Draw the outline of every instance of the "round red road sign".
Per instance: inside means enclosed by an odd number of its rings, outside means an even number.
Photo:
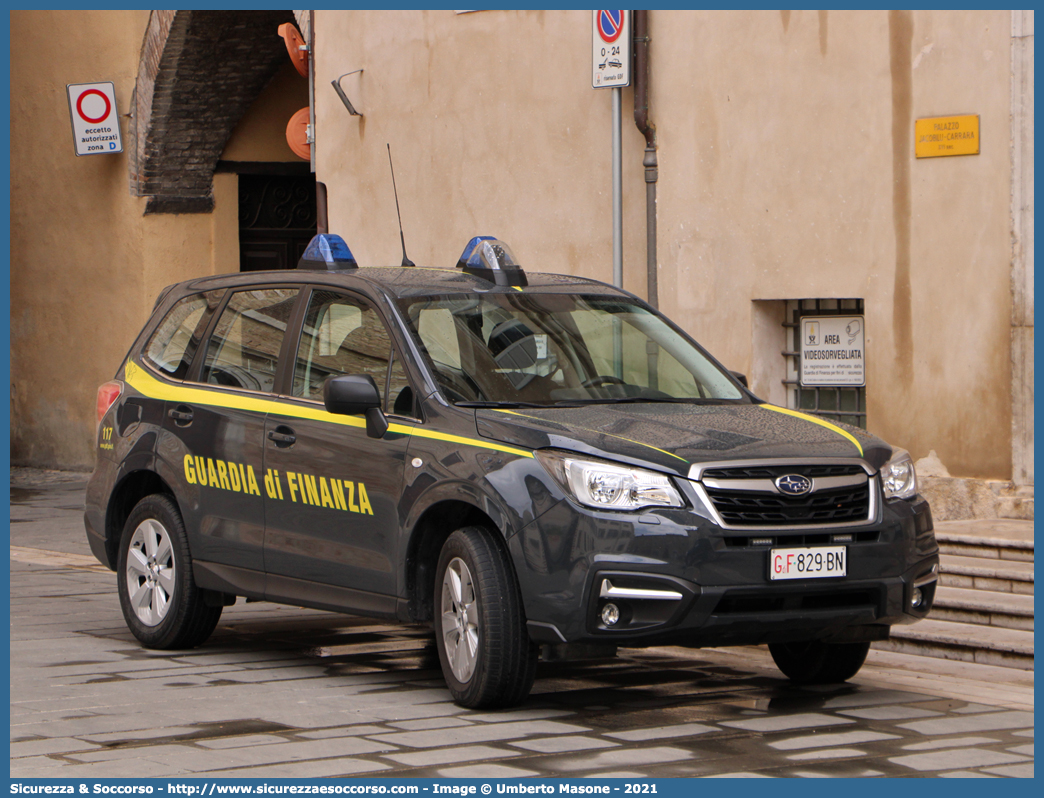
[[[76,110],[83,120],[91,124],[96,124],[101,122],[108,117],[111,110],[111,104],[107,96],[102,92],[96,89],[88,89],[79,96],[76,103]],[[83,103],[86,98],[93,95],[100,97],[104,103],[104,112],[96,118],[88,116],[83,109]]]

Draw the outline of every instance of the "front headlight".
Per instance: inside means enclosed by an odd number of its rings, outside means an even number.
[[[534,453],[537,459],[564,491],[580,504],[597,509],[632,510],[648,506],[662,506],[679,507],[684,506],[683,500],[668,476],[642,469],[619,465],[570,453],[550,450],[539,450]]]
[[[907,451],[897,448],[893,448],[893,457],[881,468],[881,476],[885,499],[901,498],[905,499],[914,497],[917,492],[916,478],[914,464],[911,457]]]

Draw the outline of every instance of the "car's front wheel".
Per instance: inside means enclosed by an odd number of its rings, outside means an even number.
[[[471,708],[488,708],[513,706],[523,701],[531,689],[535,675],[537,648],[529,639],[520,596],[512,569],[485,529],[478,527],[467,527],[453,532],[443,546],[437,569],[434,600],[436,641],[441,665],[448,688],[457,704]]]
[[[190,554],[183,521],[175,504],[167,495],[154,494],[144,498],[135,506],[124,527],[120,545],[117,571],[120,603],[128,628],[141,643],[150,648],[163,649],[193,648],[204,642],[214,630],[222,612],[222,606],[208,606],[192,575]]]
[[[844,682],[853,677],[861,669],[870,648],[870,642],[838,643],[828,643],[821,641],[769,644],[769,650],[778,668],[791,680],[799,684],[827,684]]]

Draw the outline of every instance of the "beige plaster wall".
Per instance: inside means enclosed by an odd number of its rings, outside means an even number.
[[[453,268],[468,239],[477,234],[495,235],[509,242],[520,260],[530,268],[612,279],[610,93],[582,88],[590,85],[590,55],[577,31],[589,31],[590,11],[502,11],[461,14],[446,11],[316,12],[316,52],[317,178],[328,185],[331,232],[342,234],[361,264],[399,264],[401,255],[386,143],[391,144],[408,254],[418,264]],[[640,135],[626,119],[624,177],[628,187],[625,208],[626,287],[636,290],[643,286],[644,214]],[[329,84],[339,75],[361,67],[365,72],[345,78],[341,84],[362,118],[350,116]],[[633,104],[627,92],[625,109]]]
[[[76,24],[69,25],[69,11],[11,11],[11,453],[13,462],[46,465],[90,465],[94,459],[95,397],[97,386],[112,376],[151,304],[143,279],[141,218],[145,199],[129,197],[127,186],[127,154],[75,157],[65,84],[113,80],[120,115],[127,114],[148,12],[75,12]],[[127,118],[120,119],[126,149]]]
[[[1007,479],[1011,468],[1010,327],[1010,11],[724,12],[655,11],[650,13],[652,44],[652,117],[658,129],[660,305],[731,368],[747,371],[752,364],[753,301],[815,297],[863,297],[867,307],[868,428],[921,458],[933,448],[954,475]],[[395,264],[401,259],[385,142],[392,143],[408,253],[417,264],[450,267],[472,234],[494,234],[508,241],[527,268],[611,279],[610,92],[590,89],[590,12],[318,11],[316,53],[317,177],[328,184],[331,231],[342,233],[362,264]],[[624,288],[645,295],[643,142],[632,121],[633,93],[624,91]],[[913,159],[913,122],[915,118],[973,112],[981,116],[982,154],[959,158]],[[363,117],[350,117],[328,83],[342,73],[363,68],[341,84]]]
[[[652,117],[658,127],[660,296],[662,306],[732,368],[766,379],[752,342],[774,340],[762,311],[776,300],[805,297],[861,297],[866,300],[869,428],[920,457],[933,448],[953,475],[1006,479],[1011,469],[1011,320],[1010,11],[844,12],[656,12],[652,12]],[[343,234],[362,264],[398,263],[401,256],[385,144],[392,144],[409,255],[416,263],[451,267],[470,236],[490,233],[508,240],[528,268],[611,279],[610,92],[590,89],[590,12],[317,11],[317,177],[328,184],[331,230]],[[126,155],[74,157],[64,84],[113,79],[120,111],[127,114],[147,11],[14,12],[12,20],[11,229],[12,459],[42,465],[89,465],[93,459],[94,389],[113,373],[162,286],[190,276],[237,269],[236,177],[215,178],[216,212],[203,216],[142,216],[144,200],[128,196]],[[250,110],[227,143],[225,160],[295,160],[284,143],[285,120],[307,101],[306,82],[286,67]],[[645,295],[643,143],[631,120],[633,92],[624,89],[624,288]],[[983,152],[975,157],[914,160],[912,123],[917,117],[980,113]],[[328,83],[340,74],[361,68],[341,84],[364,117],[350,117]]]
[[[13,11],[11,66],[11,458],[13,463],[65,468],[92,467],[95,455],[95,402],[97,386],[112,377],[148,315],[160,290],[171,283],[206,274],[239,271],[237,175],[220,173],[214,180],[215,211],[207,215],[144,215],[145,199],[129,195],[127,154],[75,157],[65,84],[112,80],[121,116],[128,113],[148,11]],[[285,121],[270,121],[287,103],[307,102],[306,84],[295,72],[296,85],[280,73],[243,120],[230,147],[232,157],[247,160],[294,160],[285,142]],[[128,118],[120,119],[126,149]]]
[[[933,447],[953,474],[1011,478],[1011,194],[1010,125],[1011,11],[922,13],[913,14],[914,61],[919,63],[913,71],[913,118],[966,113],[980,113],[981,155],[967,157],[924,159],[911,163],[912,206],[911,210],[912,384],[906,397],[917,409],[910,426],[919,431],[910,441],[920,456]],[[905,425],[893,424],[889,428],[906,434]]]
[[[868,427],[921,458],[934,448],[953,474],[995,478],[1010,477],[1009,242],[1008,12],[790,12],[744,13],[682,12],[652,15],[656,65],[670,62],[672,75],[654,82],[653,111],[660,133],[660,197],[661,285],[676,285],[661,304],[729,364],[744,370],[751,361],[750,300],[862,296],[866,306]],[[963,113],[980,113],[983,145],[979,156],[915,160],[913,152],[913,119]],[[894,138],[895,118],[906,121]]]

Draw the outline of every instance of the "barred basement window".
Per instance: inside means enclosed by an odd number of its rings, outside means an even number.
[[[864,315],[863,298],[850,299],[813,299],[787,300],[785,318],[783,325],[787,331],[787,349],[783,353],[787,363],[787,375],[783,382],[787,390],[787,408],[804,411],[831,420],[866,429],[866,387],[847,387],[801,386],[799,379],[801,371],[801,318],[805,316]]]

